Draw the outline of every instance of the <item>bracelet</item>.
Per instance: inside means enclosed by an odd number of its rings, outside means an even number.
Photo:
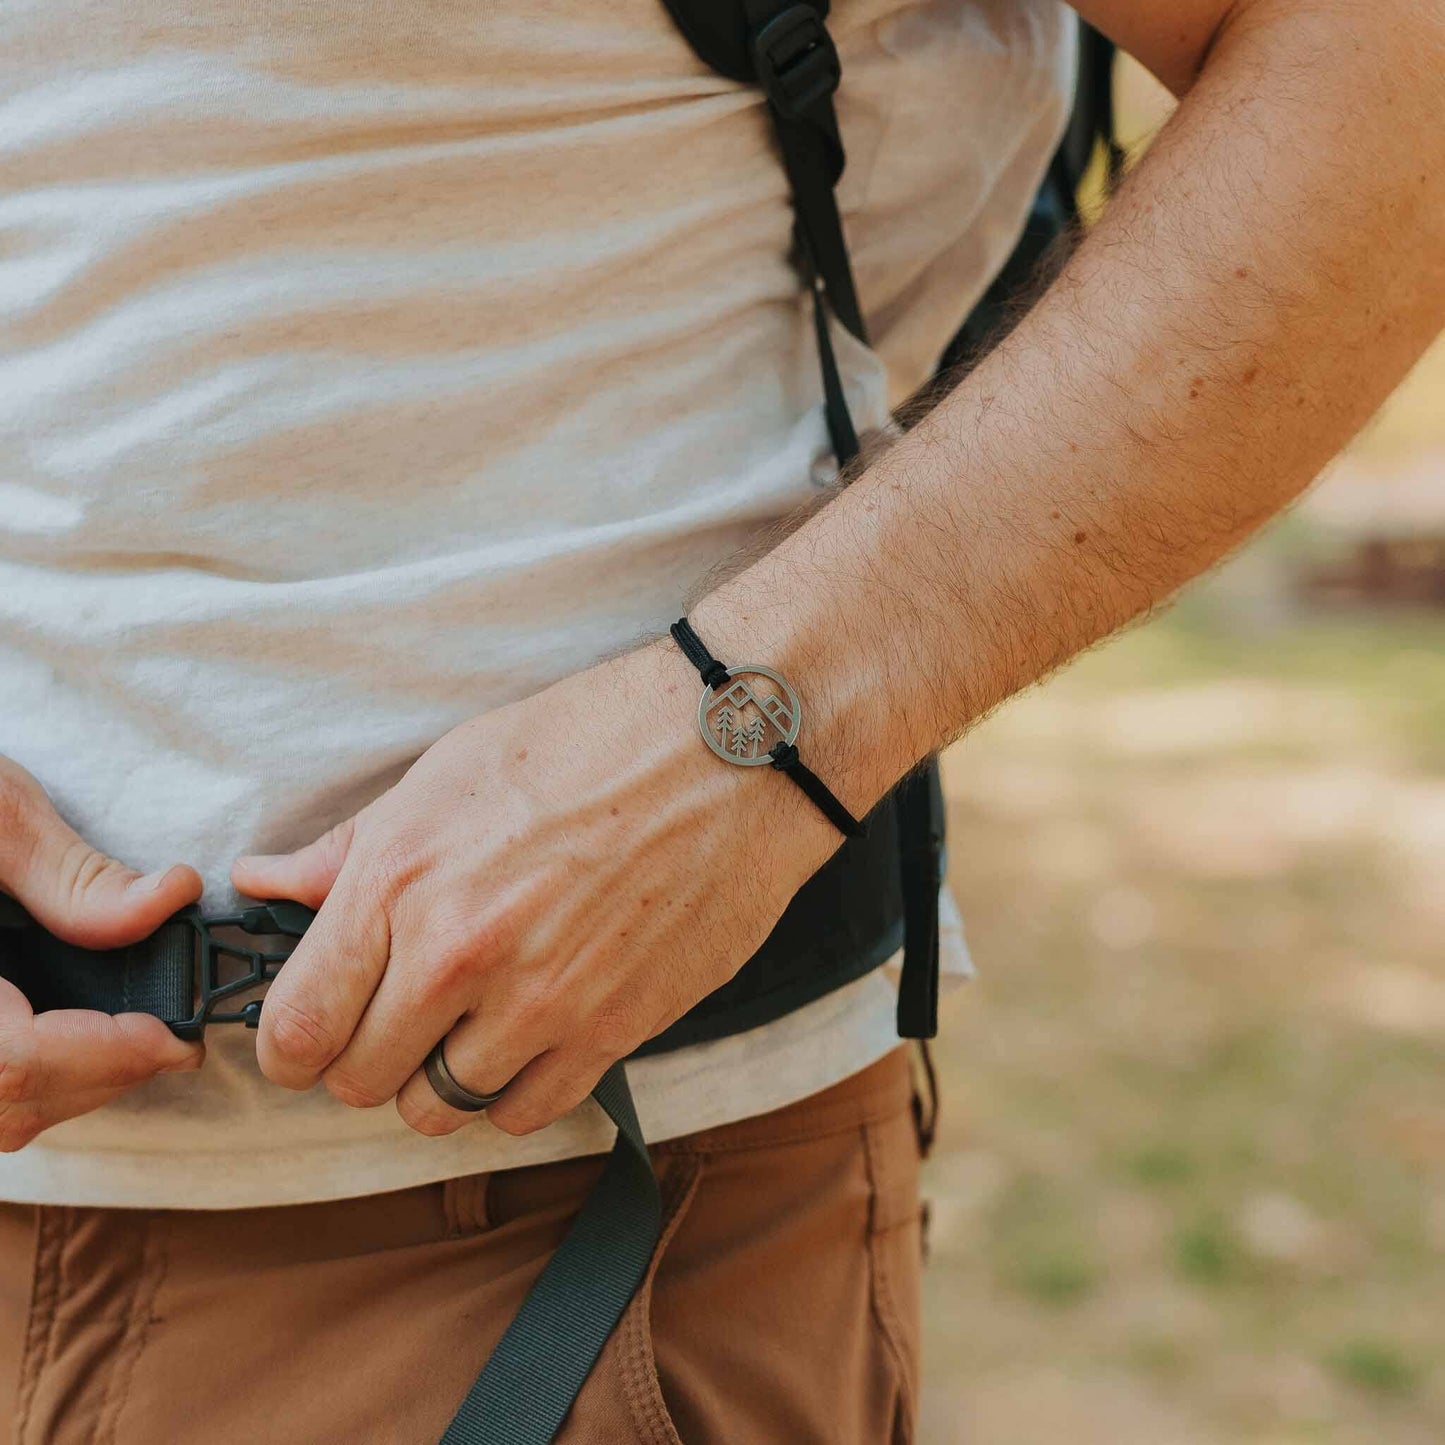
[[[670,633],[682,652],[698,671],[705,687],[698,708],[698,729],[710,749],[727,762],[742,766],[768,765],[789,777],[845,837],[865,836],[867,825],[854,817],[814,772],[801,762],[796,745],[801,723],[801,706],[792,685],[774,670],[758,665],[728,667],[715,659],[684,616],[671,625]]]

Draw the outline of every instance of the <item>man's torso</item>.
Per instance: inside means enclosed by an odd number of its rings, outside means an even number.
[[[144,869],[184,858],[202,868],[211,902],[225,904],[232,856],[295,847],[372,798],[457,721],[542,687],[675,615],[678,601],[711,566],[811,495],[811,464],[826,448],[810,323],[788,255],[789,199],[759,95],[704,71],[654,0],[292,5],[211,0],[11,0],[0,14],[0,738],[95,844]],[[878,355],[840,341],[855,412],[866,426],[914,386],[1009,247],[1061,119],[1067,32],[1052,0],[974,5],[869,0],[833,8],[845,75],[839,110],[850,161],[839,194]],[[0,1173],[0,1195],[106,1202],[181,1202],[209,1169],[223,1169],[231,1201],[334,1196],[527,1160],[508,1140],[479,1127],[444,1160],[385,1111],[345,1111],[320,1090],[301,1098],[265,1086],[248,1035],[218,1033],[199,1079],[160,1079],[97,1114],[62,1126]],[[785,1039],[797,1098],[877,1054],[888,1003],[877,988],[852,994]],[[783,1103],[763,1038],[731,1117]],[[683,1059],[655,1072],[674,1113],[706,1070]]]

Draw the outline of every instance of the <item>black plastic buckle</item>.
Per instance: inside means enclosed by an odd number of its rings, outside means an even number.
[[[214,937],[215,929],[236,929],[252,935],[271,935],[300,939],[315,916],[313,911],[298,903],[282,900],[254,906],[233,914],[204,916],[194,907],[183,910],[171,921],[188,923],[194,931],[196,943],[195,983],[196,1011],[188,1020],[168,1025],[182,1039],[200,1039],[208,1023],[241,1023],[249,1028],[258,1028],[263,1000],[250,1000],[237,1010],[221,1012],[216,1007],[229,998],[272,981],[292,953],[290,947],[283,951],[252,949]]]
[[[779,13],[751,38],[751,48],[758,79],[773,107],[785,118],[797,120],[836,91],[841,80],[841,66],[836,47],[818,12],[809,4],[795,4]]]

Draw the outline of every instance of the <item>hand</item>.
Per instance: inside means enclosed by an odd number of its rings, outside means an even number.
[[[405,1122],[423,1134],[450,1133],[470,1118],[439,1102],[419,1066],[435,1043],[445,1037],[447,1064],[473,1092],[506,1091],[486,1117],[511,1134],[538,1130],[579,1104],[607,1069],[728,979],[761,943],[796,891],[840,840],[789,783],[769,770],[732,768],[709,753],[696,732],[698,682],[669,640],[594,667],[532,697],[468,721],[436,743],[391,791],[298,853],[237,860],[232,881],[245,895],[295,899],[321,911],[266,996],[257,1044],[261,1069],[273,1082],[303,1090],[320,1080],[344,1104],[370,1108],[394,1098]]]
[[[90,1111],[159,1073],[198,1069],[205,1055],[201,1044],[181,1042],[156,1016],[135,1013],[112,1016],[90,1010],[56,1010],[35,1015],[19,989],[0,979],[0,1151],[16,1151],[53,1124]],[[56,936],[85,948],[106,949],[137,941],[201,895],[201,880],[194,870],[180,865],[145,877],[92,849],[59,818],[33,776],[9,760],[0,759],[0,887]]]

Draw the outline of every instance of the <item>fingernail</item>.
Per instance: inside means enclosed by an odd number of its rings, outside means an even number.
[[[172,869],[168,868],[146,874],[131,881],[127,886],[127,892],[136,895],[144,895],[152,893],[158,890]]]

